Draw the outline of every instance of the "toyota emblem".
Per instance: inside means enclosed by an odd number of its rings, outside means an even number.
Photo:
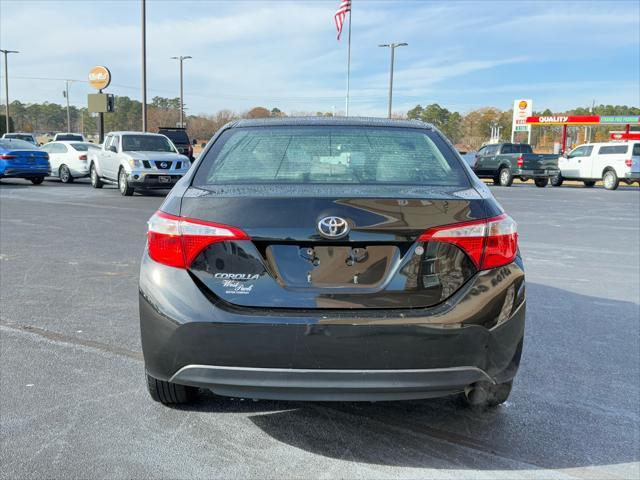
[[[348,234],[350,229],[348,222],[343,218],[332,216],[321,218],[321,220],[317,223],[318,230],[322,236],[332,239],[342,238]]]

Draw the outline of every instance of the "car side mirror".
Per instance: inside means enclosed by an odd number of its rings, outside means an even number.
[[[112,145],[108,147],[108,150],[114,153],[117,153],[117,147]]]
[[[197,139],[193,139],[192,144],[192,145],[196,146],[197,144]]]

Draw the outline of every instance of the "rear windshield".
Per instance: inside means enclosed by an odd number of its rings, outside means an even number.
[[[640,156],[640,143],[635,143],[633,147],[632,154],[634,156]]]
[[[175,152],[174,148],[170,141],[165,136],[159,135],[123,135],[122,140],[122,147],[123,151],[142,151],[165,152]]]
[[[225,131],[205,156],[193,182],[199,186],[222,184],[395,184],[437,186],[469,186],[469,181],[458,158],[438,135],[430,131],[418,129],[379,127],[287,126],[236,128]]]
[[[166,130],[162,129],[158,132],[168,137],[173,142],[177,144],[189,144],[189,138],[184,130]]]
[[[0,139],[0,147],[7,149],[15,149],[36,150],[40,149],[32,143],[17,139],[3,138],[5,139]]]
[[[70,143],[70,144],[75,150],[80,151],[87,151],[90,149],[99,149],[99,147],[93,144],[89,143]]]
[[[61,135],[57,135],[55,138],[56,141],[82,141],[84,140],[82,136],[78,135],[70,134],[63,134]]]
[[[5,138],[12,139],[17,139],[26,141],[32,143],[34,142],[34,139],[32,135],[18,134],[7,134],[6,133]]]

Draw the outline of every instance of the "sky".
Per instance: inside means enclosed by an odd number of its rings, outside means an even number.
[[[410,45],[396,49],[393,112],[404,112],[418,104],[438,103],[451,110],[465,112],[484,106],[510,109],[515,98],[531,98],[535,109],[557,111],[595,103],[640,106],[640,0],[570,2],[557,0],[519,1],[352,0],[351,115],[387,116],[390,49],[377,47],[380,43],[406,42]],[[276,107],[286,112],[345,111],[347,52],[347,29],[338,43],[333,17],[340,0],[166,1],[147,0],[147,98],[179,96],[179,63],[170,56],[191,55],[184,65],[185,105],[189,114],[211,114],[223,108],[241,112],[256,106]],[[95,65],[106,65],[112,73],[112,84],[106,92],[141,99],[141,0],[60,1],[0,0],[0,48],[21,51],[9,57],[10,101],[63,103],[64,79],[71,79],[70,103],[86,107],[86,94],[94,92],[87,84],[88,70]],[[4,104],[4,69],[2,65],[2,100]]]

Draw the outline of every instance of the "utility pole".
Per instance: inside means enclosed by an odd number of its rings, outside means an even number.
[[[184,122],[184,107],[183,84],[183,61],[187,59],[191,59],[191,56],[175,56],[169,58],[179,60],[180,85],[180,125],[183,129],[185,127]]]
[[[406,46],[409,44],[407,43],[393,43],[389,44],[382,44],[378,47],[386,47],[390,48],[391,52],[390,73],[389,87],[388,110],[388,118],[391,118],[392,114],[392,108],[393,86],[394,65],[395,53],[395,49],[399,47]]]
[[[71,131],[70,118],[70,114],[69,93],[69,84],[73,81],[69,80],[66,80],[66,87],[65,92],[63,92],[64,95],[66,99],[67,121],[67,132],[70,133]]]
[[[7,60],[8,54],[13,53],[20,53],[17,51],[8,50],[4,49],[0,49],[0,50],[4,55],[5,84],[5,107],[6,133],[10,133],[10,126],[9,107],[8,70],[8,64]]]
[[[147,95],[146,72],[146,0],[141,0],[141,23],[142,63],[142,131],[147,132]]]

